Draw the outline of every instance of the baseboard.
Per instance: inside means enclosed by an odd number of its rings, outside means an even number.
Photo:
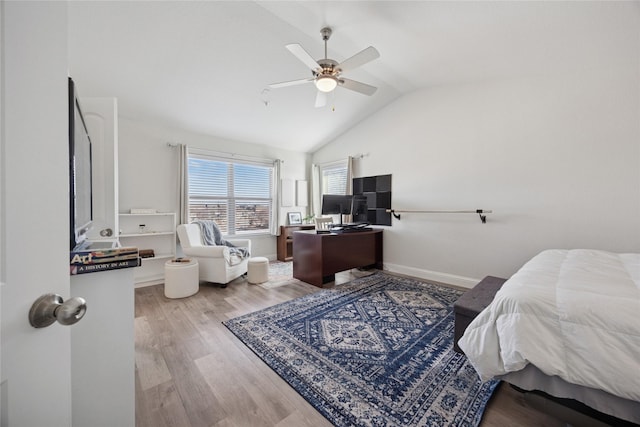
[[[134,283],[134,288],[139,288],[161,284],[164,284],[164,278],[160,279],[158,279],[143,281]]]
[[[388,271],[394,273],[410,276],[421,279],[433,281],[469,289],[473,288],[481,279],[472,278],[433,271],[400,265],[387,263],[383,263],[383,269]],[[271,261],[275,261],[278,259],[274,253],[270,255],[260,255],[268,258]]]
[[[401,274],[423,279],[461,287],[471,289],[480,281],[480,279],[466,277],[422,269],[395,264],[386,263],[383,263],[384,270],[388,270],[389,272]]]

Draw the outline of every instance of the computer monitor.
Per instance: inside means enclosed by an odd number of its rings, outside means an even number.
[[[323,215],[340,215],[340,224],[342,224],[342,215],[350,215],[352,211],[353,200],[353,196],[349,195],[342,195],[324,194],[322,201],[322,211],[321,211]]]
[[[367,198],[363,196],[353,196],[352,211],[352,221],[355,223],[368,223],[368,209]]]

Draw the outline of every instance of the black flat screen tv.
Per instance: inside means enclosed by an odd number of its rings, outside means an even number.
[[[352,210],[353,196],[349,195],[342,195],[324,194],[322,201],[322,211],[321,211],[323,215],[350,215]]]
[[[321,214],[325,215],[340,215],[340,225],[343,225],[343,215],[352,215],[352,221],[359,224],[368,222],[368,210],[366,197],[360,196],[323,194]]]
[[[368,207],[367,198],[363,196],[357,196],[353,195],[352,212],[352,221],[355,223],[364,223],[368,222]]]
[[[91,141],[80,106],[75,85],[70,77],[68,81],[69,127],[69,182],[70,216],[70,250],[77,250],[81,248],[87,237],[87,232],[91,229],[93,218],[92,189],[92,154]]]

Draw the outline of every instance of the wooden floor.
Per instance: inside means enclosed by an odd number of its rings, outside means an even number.
[[[164,297],[162,285],[135,289],[136,408],[136,423],[137,427],[262,426],[318,427],[332,425],[222,325],[222,321],[317,291],[316,287],[302,283],[268,289],[248,284],[244,278],[238,278],[225,289],[209,284],[201,284],[199,293],[189,298],[171,300]],[[487,407],[481,427],[501,426],[565,426],[563,422],[530,407],[520,394],[503,384],[499,388]],[[343,273],[335,278],[338,284],[353,279],[349,273]]]

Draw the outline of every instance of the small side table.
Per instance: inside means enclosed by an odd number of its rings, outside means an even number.
[[[197,260],[184,258],[180,259],[169,260],[165,264],[165,272],[164,295],[168,298],[183,298],[193,295],[199,291],[199,270]]]
[[[269,260],[264,257],[253,257],[248,260],[248,282],[252,284],[258,284],[263,283],[268,281]]]

